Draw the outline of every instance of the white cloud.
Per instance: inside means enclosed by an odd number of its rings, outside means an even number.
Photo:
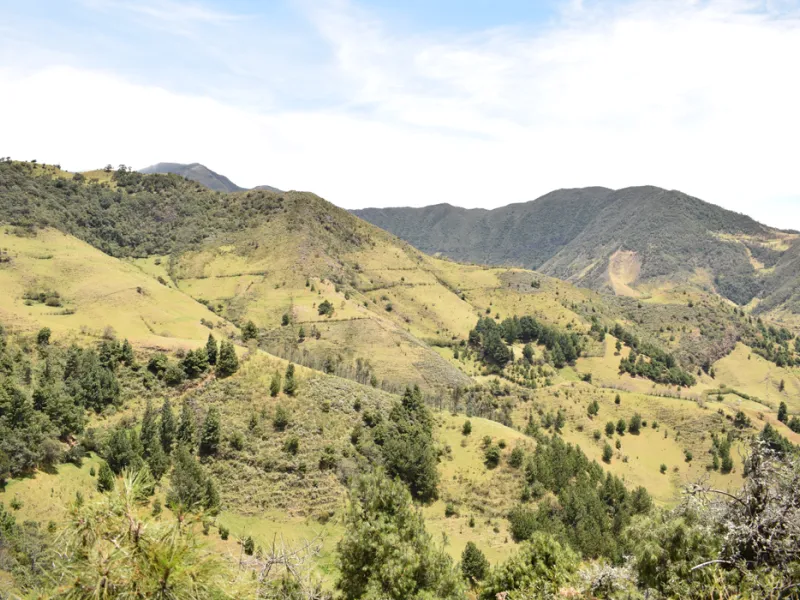
[[[78,170],[121,161],[139,167],[158,161],[202,162],[242,185],[266,184],[314,191],[343,207],[443,203],[489,207],[531,199],[555,188],[594,185],[613,187],[647,184],[679,189],[779,226],[800,228],[800,182],[796,176],[796,148],[800,133],[800,82],[794,73],[800,50],[800,22],[790,16],[796,5],[785,3],[761,11],[744,2],[639,2],[608,10],[573,2],[554,25],[534,31],[506,27],[462,37],[400,35],[375,17],[340,1],[307,5],[310,17],[334,51],[336,88],[347,90],[348,105],[334,109],[258,111],[132,84],[108,73],[56,67],[21,76],[0,70],[0,113],[16,117],[5,122],[0,140],[0,155],[47,160]]]
[[[216,10],[202,4],[190,2],[179,2],[171,0],[160,0],[156,2],[145,0],[126,1],[122,0],[82,0],[86,6],[94,9],[109,10],[122,10],[138,14],[159,21],[163,21],[174,25],[189,22],[217,24],[224,22],[241,21],[245,16]]]

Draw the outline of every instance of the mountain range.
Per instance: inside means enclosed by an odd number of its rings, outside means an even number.
[[[677,191],[645,186],[613,190],[599,187],[557,190],[530,202],[514,204],[491,210],[458,208],[447,204],[418,208],[370,208],[352,211],[358,216],[406,240],[426,253],[440,254],[459,261],[530,268],[592,289],[643,297],[665,287],[689,286],[714,292],[740,305],[751,305],[758,312],[795,298],[794,286],[785,287],[787,278],[797,280],[796,258],[798,233],[771,228],[745,216]]]

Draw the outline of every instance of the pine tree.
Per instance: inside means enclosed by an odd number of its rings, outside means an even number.
[[[631,418],[629,422],[628,429],[630,433],[635,435],[639,435],[641,427],[642,419],[640,413],[635,413]]]
[[[461,557],[461,570],[464,577],[470,584],[474,586],[485,578],[489,570],[489,563],[484,554],[472,541],[467,543]]]
[[[239,363],[233,343],[228,341],[223,340],[221,343],[216,367],[217,376],[222,377],[226,377],[235,373],[239,367]]]
[[[245,343],[251,339],[257,339],[258,335],[258,329],[252,320],[248,320],[242,328],[242,339]]]
[[[613,451],[611,447],[608,443],[604,443],[603,454],[603,461],[609,464],[613,455]]]
[[[113,490],[115,486],[115,477],[113,472],[107,463],[103,462],[98,473],[97,488],[99,492],[104,492]]]
[[[785,402],[781,402],[779,406],[777,417],[778,421],[783,423],[787,423],[788,419],[788,410],[787,406]]]
[[[142,422],[140,432],[140,439],[144,448],[146,449],[150,448],[152,442],[157,438],[158,432],[158,428],[156,420],[156,414],[149,399],[146,404],[145,411],[142,418]]]
[[[295,378],[295,367],[293,363],[290,363],[287,367],[285,375],[285,380],[283,389],[286,394],[290,396],[294,396],[297,390],[297,384]]]
[[[145,445],[145,450],[146,462],[155,481],[159,481],[167,471],[169,467],[169,458],[165,452],[159,439],[153,438],[148,445]]]
[[[276,371],[273,375],[270,385],[270,395],[273,397],[277,397],[280,392],[281,386],[281,377],[280,373]]]
[[[214,334],[209,334],[208,339],[206,345],[206,352],[208,359],[208,363],[213,366],[217,364],[218,348],[217,343],[213,335]]]
[[[404,600],[410,598],[435,598],[446,600],[466,597],[462,582],[445,551],[434,543],[431,535],[426,531],[423,516],[414,506],[408,491],[399,481],[392,480],[378,472],[357,479],[351,493],[351,504],[345,519],[345,533],[337,545],[337,559],[339,576],[336,586],[346,599],[379,598],[386,600]]]
[[[141,442],[135,430],[131,430],[129,434],[123,427],[118,427],[112,431],[106,444],[105,453],[105,457],[108,465],[114,473],[120,474],[124,469],[138,470],[141,466]]]
[[[215,406],[210,407],[204,423],[200,439],[200,444],[199,453],[204,456],[216,454],[218,449],[221,437],[221,428],[219,411]]]
[[[135,364],[135,357],[132,346],[126,338],[122,343],[120,359],[126,366],[130,367]]]
[[[163,451],[167,455],[171,453],[175,441],[176,431],[175,419],[169,399],[165,399],[161,409],[160,440]]]
[[[45,328],[40,329],[37,335],[37,344],[40,346],[45,346],[49,345],[50,341],[51,333],[51,329],[47,327],[43,327]]]
[[[202,466],[184,446],[180,446],[175,453],[173,469],[170,478],[170,488],[167,494],[167,504],[174,509],[192,510],[212,509],[219,506],[219,496],[215,486],[211,483]]]
[[[190,447],[194,447],[196,431],[194,416],[188,403],[184,402],[182,406],[180,420],[177,432],[177,436],[179,443]]]

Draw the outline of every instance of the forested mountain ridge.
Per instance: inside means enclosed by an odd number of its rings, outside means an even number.
[[[721,208],[680,192],[645,186],[615,190],[588,188],[553,192],[533,201],[490,210],[457,208],[444,205],[422,208],[363,209],[353,212],[428,252],[439,252],[457,260],[516,265],[534,269],[590,288],[628,295],[639,295],[654,287],[690,283],[694,286],[718,293],[740,305],[747,304],[756,297],[767,298],[777,285],[770,273],[798,237],[794,234],[767,227],[746,216]]]

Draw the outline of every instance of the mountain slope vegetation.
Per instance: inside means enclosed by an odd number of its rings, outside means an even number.
[[[354,213],[399,236],[427,252],[439,252],[456,260],[524,266],[591,288],[626,295],[640,295],[652,288],[684,284],[716,293],[741,305],[749,303],[754,297],[768,297],[778,283],[769,276],[797,235],[764,226],[743,215],[729,211],[679,192],[645,186],[618,190],[591,188],[556,191],[531,202],[490,210],[469,210],[443,205],[418,209],[410,208],[364,209]]]
[[[217,193],[175,174],[147,175],[124,169],[75,175],[47,165],[2,162],[0,171],[0,474],[0,596],[89,597],[96,582],[108,582],[109,597],[125,597],[167,586],[177,598],[196,582],[195,597],[310,598],[492,598],[505,591],[529,595],[579,593],[592,597],[704,597],[785,585],[797,568],[797,555],[771,547],[755,568],[734,566],[748,546],[720,515],[750,524],[731,504],[686,509],[681,500],[696,481],[729,494],[768,493],[797,507],[790,485],[795,444],[800,442],[800,340],[793,331],[691,284],[636,297],[608,295],[524,268],[465,265],[432,256],[312,194],[263,190]],[[790,248],[789,238],[747,258],[763,272]],[[554,232],[549,246],[582,236],[591,219],[586,215]],[[627,257],[613,271],[618,281],[640,294]],[[754,232],[723,235],[725,243],[754,246]],[[797,545],[794,531],[761,529]],[[690,570],[713,559],[711,570]]]

